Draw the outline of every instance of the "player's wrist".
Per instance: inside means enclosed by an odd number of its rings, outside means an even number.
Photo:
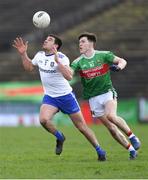
[[[20,53],[20,54],[22,57],[27,56],[27,52],[25,51],[21,52]]]
[[[54,53],[55,57],[54,58],[56,63],[59,64],[59,62],[58,53],[56,52]]]
[[[55,58],[55,62],[58,64],[60,64],[59,59],[57,58]]]
[[[110,66],[110,70],[116,72],[120,71],[121,69],[118,65],[114,64]]]

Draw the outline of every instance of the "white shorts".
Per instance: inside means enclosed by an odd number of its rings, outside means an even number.
[[[107,102],[108,101],[113,100],[115,96],[114,95],[112,91],[111,91],[107,92],[107,93],[96,96],[89,99],[89,103],[91,111],[93,117],[100,117],[104,115],[105,113],[105,105]]]

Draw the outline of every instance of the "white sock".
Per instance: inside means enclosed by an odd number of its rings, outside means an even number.
[[[130,139],[135,136],[133,133],[128,137]]]
[[[131,151],[135,151],[134,147],[131,145],[130,145],[128,149],[129,153]]]

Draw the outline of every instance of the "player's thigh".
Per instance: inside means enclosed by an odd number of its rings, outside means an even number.
[[[112,115],[110,114],[115,115],[116,115],[117,109],[117,100],[115,99],[111,100],[110,100],[105,103],[105,114],[108,115]]]
[[[47,104],[42,104],[40,108],[40,120],[51,120],[54,114],[56,114],[58,112],[58,108],[54,106]]]
[[[69,115],[73,123],[76,127],[80,127],[86,125],[86,123],[84,119],[81,111],[80,111],[76,113],[74,113]]]

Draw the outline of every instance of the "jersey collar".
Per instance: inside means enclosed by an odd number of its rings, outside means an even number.
[[[87,59],[89,59],[93,58],[95,54],[95,49],[92,55],[93,56],[88,57],[83,54],[82,56]]]
[[[45,52],[45,56],[51,56],[55,54],[51,53],[53,54],[46,54]]]

